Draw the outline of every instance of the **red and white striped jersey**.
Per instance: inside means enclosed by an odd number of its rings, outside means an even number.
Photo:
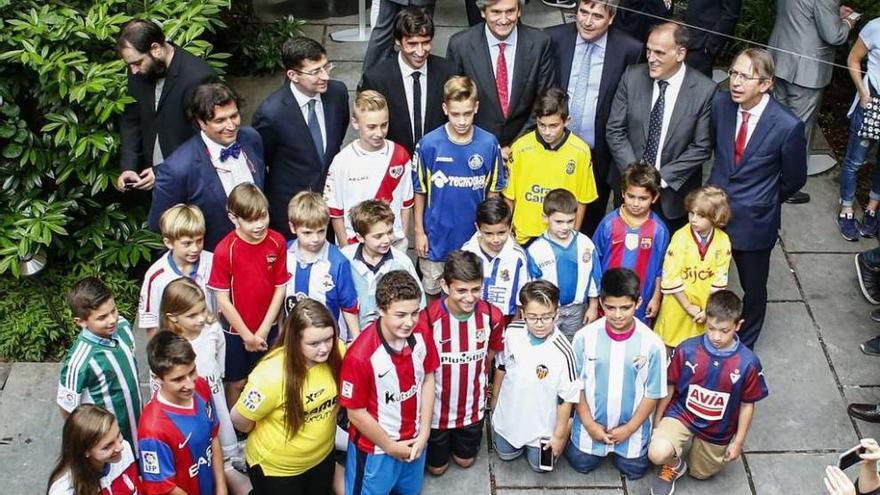
[[[457,319],[449,313],[445,297],[433,302],[427,310],[435,344],[439,355],[440,366],[435,374],[435,398],[432,428],[441,430],[465,427],[478,422],[483,418],[486,401],[486,391],[490,364],[487,358],[489,350],[500,352],[503,348],[504,316],[498,308],[484,300],[479,301],[470,317],[464,321]]]
[[[368,325],[346,351],[341,370],[342,386],[339,405],[348,409],[365,409],[375,419],[390,438],[395,441],[414,439],[419,433],[421,400],[421,389],[426,376],[434,373],[438,366],[437,352],[430,335],[426,317],[424,311],[411,336],[407,340],[407,345],[399,352],[390,348],[380,332],[381,318]],[[384,451],[365,436],[359,433],[353,423],[349,426],[349,437],[361,451],[381,455]]]

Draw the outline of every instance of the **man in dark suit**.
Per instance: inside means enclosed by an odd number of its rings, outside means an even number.
[[[411,154],[421,137],[447,121],[442,109],[443,86],[448,78],[456,74],[455,67],[445,59],[431,54],[434,25],[430,16],[420,8],[408,8],[401,11],[396,18],[394,32],[395,42],[399,49],[399,56],[383,61],[363,74],[359,90],[376,90],[388,100],[389,116],[388,139],[401,145]]]
[[[480,106],[474,124],[494,134],[500,143],[505,157],[512,141],[523,131],[530,119],[533,103],[538,92],[553,85],[555,80],[555,69],[551,52],[549,37],[541,31],[518,23],[523,7],[523,0],[479,0],[478,5],[485,22],[453,35],[448,44],[447,58],[456,65],[460,73],[472,79],[478,87]]]
[[[733,257],[744,293],[744,323],[739,332],[739,339],[750,348],[754,347],[762,327],[766,311],[767,287],[771,250],[776,242],[781,220],[781,203],[801,188],[806,182],[806,147],[803,122],[771,95],[774,65],[771,55],[764,49],[746,49],[735,58],[730,70],[730,92],[720,92],[714,98],[711,118],[715,136],[715,160],[708,182],[724,189],[729,195],[732,213],[731,221],[725,228],[731,239]]]
[[[716,56],[721,52],[727,42],[727,38],[718,34],[732,35],[736,27],[741,7],[741,0],[689,0],[687,6],[684,17],[685,24],[695,27],[691,34],[686,61],[687,65],[698,70],[708,77],[712,77],[712,70]]]
[[[621,0],[615,22],[615,27],[625,32],[642,43],[646,41],[649,32],[652,27],[663,22],[663,19],[670,19],[673,14],[673,0]]]
[[[205,249],[212,251],[217,243],[232,230],[233,226],[226,213],[227,197],[234,187],[240,183],[251,182],[262,188],[265,168],[262,141],[259,135],[252,127],[240,127],[240,116],[237,97],[233,91],[218,82],[197,87],[193,94],[190,112],[201,131],[181,145],[162,163],[156,166],[156,180],[149,217],[149,226],[158,232],[161,215],[169,208],[179,203],[194,204],[202,210],[206,222]]]
[[[429,15],[433,15],[436,0],[373,0],[378,3],[378,15],[372,27],[367,49],[364,56],[363,70],[364,72],[387,59],[393,55],[393,40],[392,35],[397,14],[405,7],[416,7],[424,9]]]
[[[605,137],[605,130],[613,99],[620,78],[627,66],[637,63],[643,55],[643,44],[611,26],[616,17],[618,0],[581,0],[578,5],[575,22],[551,27],[544,31],[551,37],[552,51],[559,74],[558,81],[569,94],[571,121],[569,129],[590,145],[598,199],[588,207],[581,228],[582,232],[591,237],[604,215],[610,193],[609,171],[613,164]]]
[[[672,23],[663,23],[652,28],[647,44],[647,63],[628,67],[620,80],[606,128],[606,140],[616,166],[613,170],[612,179],[618,191],[619,175],[628,164],[642,160],[658,168],[661,178],[661,198],[654,208],[673,233],[688,221],[683,199],[691,191],[700,187],[702,180],[702,165],[710,158],[712,142],[710,126],[711,103],[716,86],[714,82],[683,63],[687,51],[688,35],[686,27]]]
[[[206,62],[183,49],[167,42],[161,28],[150,20],[133,19],[124,26],[117,42],[117,50],[129,68],[128,81],[128,92],[136,101],[127,105],[120,123],[121,144],[120,153],[122,171],[117,180],[117,189],[124,190],[130,188],[147,190],[153,187],[155,177],[153,167],[169,156],[184,142],[196,133],[196,128],[186,113],[193,90],[199,85],[216,78],[215,72]]]
[[[342,82],[329,79],[333,64],[328,61],[325,49],[318,42],[306,37],[294,37],[285,42],[281,50],[288,81],[264,100],[254,114],[253,125],[262,137],[268,171],[265,189],[270,206],[270,226],[283,234],[289,239],[293,237],[288,225],[287,208],[290,199],[297,193],[304,190],[322,192],[327,171],[334,156],[338,153],[349,122],[348,91]]]

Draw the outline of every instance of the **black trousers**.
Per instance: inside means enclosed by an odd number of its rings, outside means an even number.
[[[770,257],[772,248],[753,251],[732,250],[732,257],[736,265],[741,285],[744,293],[743,304],[744,322],[739,332],[740,341],[752,350],[762,329],[766,313],[767,297],[767,282],[769,274]]]
[[[253,466],[248,466],[248,475],[254,488],[249,495],[332,495],[332,487],[335,464],[333,458],[333,451],[327,457],[316,466],[297,476],[279,477],[265,475],[259,465]]]

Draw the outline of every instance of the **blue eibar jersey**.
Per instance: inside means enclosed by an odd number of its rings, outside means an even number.
[[[413,177],[414,193],[426,195],[423,223],[429,242],[428,260],[445,261],[447,254],[453,250],[459,249],[475,232],[476,209],[489,192],[501,192],[506,185],[507,177],[497,139],[487,131],[474,126],[472,139],[467,145],[451,142],[445,125],[425,135],[416,147],[414,155]]]

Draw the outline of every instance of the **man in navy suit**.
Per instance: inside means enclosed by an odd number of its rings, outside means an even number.
[[[149,225],[154,230],[159,230],[159,220],[165,210],[179,203],[195,204],[203,211],[206,224],[205,249],[212,251],[216,245],[233,227],[226,213],[226,201],[228,195],[236,185],[250,181],[259,187],[263,186],[265,165],[263,158],[263,147],[261,137],[252,127],[240,127],[240,115],[238,107],[238,98],[232,90],[219,83],[199,85],[193,93],[190,113],[201,131],[178,147],[164,162],[154,168],[156,179],[149,216]]]
[[[253,125],[262,137],[268,171],[265,190],[270,207],[270,226],[290,239],[294,237],[288,226],[287,209],[290,199],[303,189],[322,193],[327,170],[334,156],[338,153],[349,122],[349,109],[347,89],[342,82],[329,79],[334,65],[329,62],[324,47],[316,41],[306,37],[295,37],[286,41],[282,48],[282,57],[286,70],[287,81],[263,101],[254,114]]]
[[[575,22],[551,27],[544,31],[550,36],[552,52],[559,72],[558,82],[569,94],[571,121],[569,129],[590,145],[598,196],[598,200],[588,206],[581,228],[582,232],[591,237],[604,215],[611,189],[609,173],[613,164],[605,137],[605,129],[615,92],[622,74],[628,66],[639,62],[644,52],[644,44],[611,26],[616,17],[619,0],[579,0]]]
[[[740,340],[751,349],[755,346],[766,314],[767,284],[771,251],[776,242],[781,220],[781,204],[805,184],[807,168],[804,123],[769,94],[773,85],[774,63],[769,53],[762,49],[747,49],[738,54],[729,70],[730,92],[719,92],[713,100],[712,123],[715,134],[715,160],[708,183],[722,187],[730,197],[732,217],[726,228],[731,240],[734,258],[744,293],[744,323],[739,333]]]

